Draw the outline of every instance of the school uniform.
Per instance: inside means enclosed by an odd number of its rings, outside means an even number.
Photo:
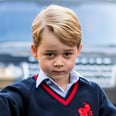
[[[40,71],[39,75],[36,75],[20,81],[6,87],[0,92],[0,116],[116,116],[116,107],[112,105],[112,104],[108,99],[105,94],[102,88],[99,87],[96,83],[87,81],[86,79],[82,78],[82,76],[77,73],[78,72],[72,71],[70,74],[70,82],[67,86],[65,90],[63,90],[50,78],[41,71]]]

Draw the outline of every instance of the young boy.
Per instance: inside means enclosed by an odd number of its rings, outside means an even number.
[[[67,8],[61,6],[55,5],[50,5],[39,13],[33,22],[32,26],[33,42],[31,47],[33,56],[38,60],[40,68],[39,74],[16,83],[8,86],[1,90],[0,95],[0,116],[116,116],[116,109],[109,100],[101,88],[97,84],[90,82],[86,80],[73,69],[74,67],[76,58],[79,56],[82,45],[81,41],[82,37],[80,24],[76,15],[73,11]]]

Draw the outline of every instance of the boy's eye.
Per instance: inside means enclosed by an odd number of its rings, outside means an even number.
[[[73,54],[69,52],[65,53],[64,54],[65,57],[69,57]]]
[[[54,53],[46,53],[45,55],[48,57],[53,57],[54,55]]]

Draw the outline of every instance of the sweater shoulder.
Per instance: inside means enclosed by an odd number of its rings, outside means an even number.
[[[79,84],[83,86],[84,87],[91,89],[92,89],[97,92],[103,91],[102,90],[102,88],[100,87],[101,86],[96,83],[92,81],[90,81],[82,77],[80,77],[79,82]]]
[[[25,112],[27,109],[28,105],[31,93],[32,93],[33,89],[36,84],[35,84],[36,82],[33,77],[29,77],[29,78],[15,82],[10,85],[7,86],[0,91],[0,111],[2,111],[3,112],[2,116],[4,115],[5,116],[6,116],[7,113],[7,116],[10,116],[10,114],[17,116],[21,115],[19,114],[24,115],[26,114],[23,114],[27,112]],[[7,109],[11,109],[12,110],[7,110]]]
[[[10,93],[15,92],[25,94],[23,93],[28,94],[32,91],[31,90],[35,85],[36,87],[36,80],[35,82],[34,77],[27,77],[29,78],[18,81],[14,82],[10,85],[7,86],[0,91],[4,93],[8,93],[12,92]]]

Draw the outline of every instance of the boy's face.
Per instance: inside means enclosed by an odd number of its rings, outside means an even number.
[[[77,47],[78,46],[75,46],[71,47],[64,44],[60,42],[56,36],[51,32],[46,29],[42,34],[42,37],[41,42],[37,49],[36,49],[33,44],[32,47],[32,51],[33,55],[38,61],[41,68],[44,72],[45,73],[55,81],[62,80],[60,79],[64,80],[69,79],[69,74],[70,72],[73,68],[75,64],[75,61],[80,52],[81,46],[78,50]]]

